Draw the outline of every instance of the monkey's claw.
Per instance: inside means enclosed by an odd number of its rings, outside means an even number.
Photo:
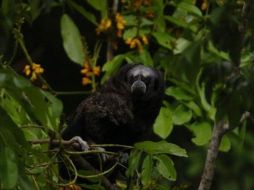
[[[81,149],[83,151],[88,151],[90,148],[87,142],[83,140],[80,136],[77,136],[73,137],[71,140],[70,138],[71,144],[78,144],[80,150]]]

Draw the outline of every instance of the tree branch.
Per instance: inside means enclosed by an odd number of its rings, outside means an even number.
[[[217,156],[218,156],[219,148],[220,143],[223,136],[225,134],[229,127],[227,122],[225,120],[221,120],[221,121],[215,123],[213,130],[212,138],[208,148],[206,160],[203,172],[200,183],[198,189],[199,190],[210,190],[212,184],[212,180],[213,180],[216,162]]]
[[[38,144],[46,144],[59,145],[70,146],[70,145],[74,147],[75,148],[80,148],[79,144],[77,143],[72,143],[74,142],[70,139],[71,140],[66,140],[52,139],[54,140],[46,139],[36,139],[38,140],[33,140],[27,141],[30,143],[35,145]],[[128,149],[132,149],[135,147],[131,146],[118,144],[89,144],[89,147],[95,148],[98,147],[116,147]]]
[[[109,36],[107,42],[107,50],[106,55],[107,61],[113,60],[112,59],[114,55],[114,46],[112,36]],[[113,0],[112,9],[112,15],[115,16],[117,12],[119,2],[118,1],[120,0]]]
[[[118,164],[117,162],[109,171],[103,172],[101,172],[95,169],[85,158],[81,156],[82,154],[91,153],[99,153],[117,155],[119,154],[107,151],[92,150],[92,151],[73,152],[69,151],[65,151],[65,153],[69,154],[73,154],[77,156],[71,158],[75,160],[81,168],[89,170],[94,172],[95,173],[95,177],[97,176],[101,178],[102,185],[107,189],[110,190],[119,190],[115,185],[110,182],[108,178],[104,176],[104,173],[106,174],[107,173],[115,168]],[[30,141],[28,141],[32,144],[51,144],[55,146],[60,145],[66,146],[70,146],[74,148],[80,148],[80,145],[77,143],[73,143],[72,139],[68,140],[64,140],[52,139],[54,140],[46,139],[42,139]],[[83,176],[77,173],[77,172],[76,168],[71,159],[67,156],[66,157],[71,164],[75,174],[75,178],[70,182],[66,184],[59,184],[60,186],[64,186],[75,183],[77,177],[86,178],[92,177],[90,176]],[[107,147],[107,146],[111,147],[116,146],[124,148],[134,148],[130,146],[109,144],[103,144],[101,145],[88,145],[91,147],[95,147],[93,148],[100,147]],[[79,154],[81,155],[76,155]]]
[[[94,172],[97,174],[99,174],[102,172],[97,171],[89,162],[80,156],[78,157],[76,157],[75,160],[81,167],[82,168],[84,168]],[[108,178],[102,175],[101,177],[100,175],[102,184],[106,189],[111,190],[120,190],[108,180]]]

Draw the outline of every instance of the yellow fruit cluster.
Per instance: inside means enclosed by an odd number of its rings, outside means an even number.
[[[116,13],[115,18],[116,31],[116,35],[119,37],[121,37],[126,24],[126,21],[125,21],[123,16],[119,13]],[[111,27],[112,26],[112,22],[111,19],[107,18],[103,18],[105,19],[102,19],[99,25],[97,26],[96,31],[97,34],[101,34],[100,33],[108,31]]]
[[[123,31],[125,27],[126,22],[123,17],[120,13],[117,13],[115,17],[117,32],[117,36],[120,37],[122,36]]]
[[[24,72],[26,76],[30,76],[30,80],[34,81],[35,80],[37,79],[39,75],[41,75],[44,71],[44,69],[40,66],[42,65],[34,63],[31,65],[25,65],[25,67],[23,71]]]
[[[106,31],[111,27],[112,23],[112,22],[109,18],[106,18],[102,19],[100,23],[96,29],[96,33],[99,34],[102,32]]]
[[[125,43],[128,44],[131,49],[138,48],[139,51],[142,51],[143,49],[143,45],[147,45],[148,43],[148,39],[144,34],[143,36],[132,38],[126,40]]]
[[[133,0],[133,4],[135,8],[139,8],[143,5],[147,6],[151,4],[151,0]]]
[[[87,85],[92,83],[92,76],[99,76],[101,72],[101,70],[99,66],[95,66],[93,67],[87,62],[85,62],[82,69],[81,70],[81,74],[83,75],[82,79],[82,83],[83,85]]]

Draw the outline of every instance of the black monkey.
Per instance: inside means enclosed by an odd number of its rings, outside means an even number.
[[[145,140],[148,135],[152,130],[152,126],[159,112],[161,106],[164,93],[164,81],[161,72],[153,68],[138,64],[126,64],[97,91],[81,102],[69,123],[69,126],[63,131],[62,136],[63,139],[68,140],[76,136],[80,137],[88,143],[105,144],[109,143],[129,145],[133,145],[135,142]]]
[[[68,140],[75,136],[80,136],[83,140],[94,143],[110,143],[131,145],[135,142],[142,140],[151,129],[155,119],[157,116],[162,102],[164,91],[164,83],[162,74],[158,71],[152,68],[142,65],[135,64],[129,65],[129,64],[122,67],[118,73],[112,77],[102,87],[102,88],[81,102],[73,116],[68,127],[63,131],[62,135],[63,139]]]

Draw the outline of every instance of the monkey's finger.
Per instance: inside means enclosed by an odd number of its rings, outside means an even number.
[[[79,147],[82,151],[88,151],[90,148],[87,142],[83,140],[80,136],[75,136],[70,140],[73,144],[77,143]]]

